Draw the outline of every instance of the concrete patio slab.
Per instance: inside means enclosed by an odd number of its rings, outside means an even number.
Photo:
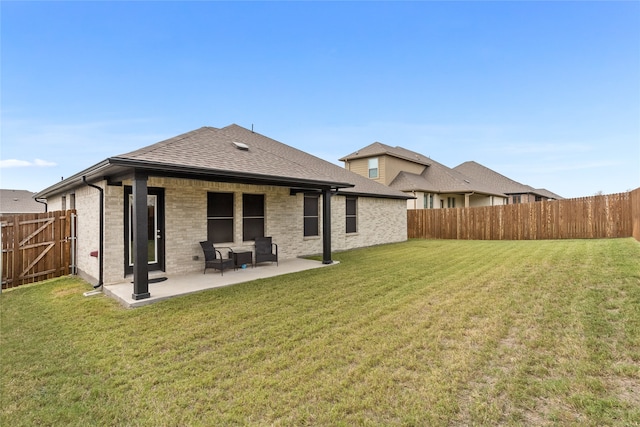
[[[195,273],[175,276],[157,273],[149,275],[150,281],[159,278],[167,278],[165,280],[149,284],[150,298],[139,300],[132,299],[133,287],[131,276],[121,283],[102,286],[104,294],[116,299],[127,308],[132,308],[150,304],[180,295],[184,295],[214,288],[227,286],[259,279],[318,268],[337,264],[337,262],[330,264],[324,264],[320,261],[297,258],[281,260],[278,264],[261,264],[255,267],[248,267],[244,269],[230,270],[225,270],[222,276],[219,271],[208,270],[207,274]]]

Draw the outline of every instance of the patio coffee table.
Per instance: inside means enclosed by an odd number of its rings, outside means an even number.
[[[243,252],[233,252],[234,267],[235,269],[240,268],[244,265],[251,265],[253,268],[253,261],[252,252],[250,251],[245,251]]]

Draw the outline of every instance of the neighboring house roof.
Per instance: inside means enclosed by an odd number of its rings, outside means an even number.
[[[264,152],[254,158],[254,165],[249,160],[246,166],[250,170],[254,168],[264,167],[267,175],[271,173],[288,177],[308,179],[316,177],[321,180],[336,181],[347,183],[352,187],[342,186],[339,192],[353,194],[372,195],[396,198],[403,198],[407,196],[395,190],[389,191],[388,187],[349,171],[339,166],[287,145],[275,140],[253,132],[240,126],[234,124],[219,130],[236,141],[245,142],[249,145],[249,152],[254,145]],[[228,164],[228,158],[224,161]],[[282,165],[280,161],[286,162]],[[268,155],[273,157],[267,158]]]
[[[429,158],[430,164],[421,174],[415,174],[407,172],[400,172],[396,178],[390,183],[390,187],[403,191],[417,191],[438,193],[442,194],[447,193],[475,193],[505,197],[505,195],[486,185],[482,181],[470,178]]]
[[[83,176],[94,180],[108,178],[113,180],[131,173],[132,169],[143,171],[159,176],[174,176],[202,180],[251,183],[269,185],[287,186],[298,189],[310,189],[329,188],[345,193],[394,198],[408,198],[403,193],[367,179],[338,166],[270,138],[233,124],[223,128],[204,127],[136,150],[109,158],[73,176],[38,193],[41,198],[80,184]]]
[[[535,194],[536,194],[540,195],[549,199],[560,200],[565,198],[561,196],[546,189],[535,189]]]
[[[35,193],[25,190],[20,190],[2,189],[0,192],[0,214],[11,214],[34,213],[42,213],[46,211],[46,205],[35,201],[33,197]]]
[[[494,171],[474,161],[467,161],[453,168],[455,170],[475,179],[480,180],[493,188],[506,194],[526,194],[530,193],[548,198],[557,199],[562,199],[562,197],[547,190],[543,189],[537,190],[530,186],[520,183]]]
[[[379,142],[375,142],[370,145],[359,150],[340,159],[340,161],[347,161],[361,158],[374,157],[374,156],[387,155],[402,159],[426,166],[431,164],[432,160],[422,154],[396,146],[397,147],[392,147]]]
[[[416,163],[425,167],[422,173],[418,174],[402,171],[390,182],[389,187],[405,192],[418,191],[440,193],[477,193],[504,197],[506,196],[478,180],[474,180],[422,154],[400,147],[392,147],[379,142],[376,142],[340,159],[342,161],[348,161],[358,159],[385,155]]]

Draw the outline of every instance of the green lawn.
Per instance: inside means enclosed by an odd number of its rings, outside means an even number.
[[[76,278],[65,278],[3,292],[1,297],[0,426],[55,425],[171,425],[331,425],[521,425],[640,426],[640,244],[632,239],[555,241],[414,241],[334,254],[340,265],[208,291],[126,311],[106,296],[82,297],[92,287]]]

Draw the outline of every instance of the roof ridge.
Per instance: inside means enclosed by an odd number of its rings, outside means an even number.
[[[192,136],[200,131],[205,130],[214,131],[219,129],[208,126],[204,126],[197,129],[154,143],[129,152],[120,154],[112,157],[113,158],[118,158],[125,157],[147,153],[152,153],[165,147],[172,145]]]
[[[453,168],[456,169],[466,164],[472,164],[472,168],[473,166],[481,168],[481,172],[488,173],[495,175],[500,178],[508,182],[501,184],[497,184],[501,186],[504,185],[515,185],[527,190],[534,190],[534,188],[528,184],[524,184],[498,172],[484,165],[474,161],[468,161],[463,163]],[[513,191],[509,191],[510,193]]]
[[[358,158],[370,157],[380,155],[386,155],[427,166],[429,165],[432,159],[418,152],[414,151],[398,146],[394,147],[377,141],[350,154],[339,159],[339,161],[345,161]]]
[[[293,150],[306,159],[312,162],[302,162],[295,158],[275,151],[267,150],[255,145],[255,148],[270,155],[294,164],[302,168],[307,169],[320,174],[324,174],[327,172],[320,167],[316,167],[315,164],[320,163],[324,166],[330,165],[343,169],[340,166],[302,150],[274,139],[270,137],[248,129],[236,124],[232,124],[221,129],[228,137],[234,137],[224,130],[230,128],[235,128],[243,132],[249,132],[267,140],[275,144],[286,146],[288,149]],[[250,149],[253,147],[249,144]]]

